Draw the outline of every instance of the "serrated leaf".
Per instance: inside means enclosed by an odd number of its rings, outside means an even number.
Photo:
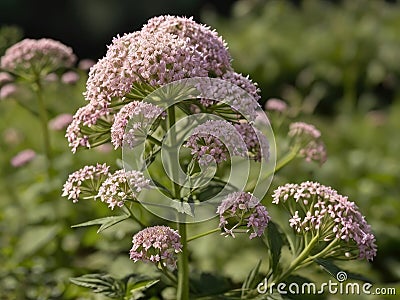
[[[253,288],[255,284],[259,283],[257,282],[256,281],[257,275],[259,274],[259,270],[261,265],[262,260],[260,259],[254,268],[250,271],[242,285],[242,290],[241,297],[243,298],[248,290],[251,288]]]
[[[270,268],[272,268],[272,272],[275,272],[279,263],[279,262],[281,255],[281,251],[284,244],[284,242],[276,224],[272,222],[269,222],[267,227],[266,240],[271,256],[270,260],[271,264]]]
[[[341,268],[334,264],[332,260],[318,258],[314,260],[317,264],[318,264],[326,271],[336,279],[338,279],[339,274],[340,272],[344,272],[346,274],[342,274],[347,278],[344,280],[348,279],[352,279],[371,283],[372,281],[366,277],[360,274],[349,272],[345,270],[341,269]]]
[[[97,225],[101,225],[97,231],[97,233],[99,233],[104,230],[112,226],[129,218],[129,215],[121,215],[117,216],[113,216],[101,218],[89,221],[75,225],[72,226],[73,228],[78,227],[83,227]]]
[[[123,297],[125,294],[125,285],[122,280],[116,279],[112,277],[108,274],[87,274],[82,276],[69,279],[71,282],[79,286],[92,289],[94,293],[99,293],[111,298],[117,299]]]

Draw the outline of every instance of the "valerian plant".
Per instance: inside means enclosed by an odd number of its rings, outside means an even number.
[[[102,163],[85,166],[70,175],[63,188],[63,194],[74,202],[92,200],[104,201],[111,210],[121,210],[122,214],[86,222],[75,226],[100,225],[99,232],[126,220],[133,219],[142,229],[132,233],[132,248],[125,250],[134,263],[152,263],[160,275],[153,278],[142,274],[133,274],[121,279],[102,274],[91,274],[71,279],[75,284],[91,288],[95,291],[116,299],[147,299],[154,289],[174,288],[176,299],[262,299],[277,294],[263,295],[257,287],[262,277],[270,283],[266,288],[290,279],[295,272],[312,264],[320,264],[335,276],[339,269],[331,260],[373,259],[376,254],[375,238],[357,206],[333,189],[316,182],[293,183],[278,187],[272,194],[272,198],[266,194],[273,174],[295,159],[302,158],[322,164],[328,159],[320,131],[315,126],[302,122],[292,122],[289,126],[284,146],[276,149],[271,126],[281,126],[285,120],[286,103],[278,99],[271,99],[266,106],[269,119],[258,103],[260,91],[250,78],[235,72],[231,64],[231,58],[226,44],[216,31],[189,18],[170,16],[153,17],[138,31],[115,37],[109,46],[106,55],[91,68],[84,95],[88,103],[77,111],[67,129],[66,136],[73,153],[81,148],[91,149],[110,142],[118,152],[122,148],[122,162],[117,169]],[[247,234],[250,240],[263,238],[269,255],[268,272],[260,272],[260,263],[254,268],[240,288],[235,284],[216,295],[210,286],[207,290],[199,290],[190,271],[190,242],[216,232],[228,238],[234,238],[240,234]],[[219,217],[219,223],[214,229],[189,237],[186,224],[210,220]],[[159,225],[151,226],[141,216],[144,208],[157,216]],[[288,219],[279,219],[267,211],[269,205],[288,212]],[[293,258],[288,263],[281,258],[282,249],[287,246]]]

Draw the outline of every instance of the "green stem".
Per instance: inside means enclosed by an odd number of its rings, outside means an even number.
[[[220,228],[216,228],[205,232],[191,237],[187,239],[187,242],[189,242],[196,239],[206,236],[213,233],[221,231],[221,229]]]
[[[277,162],[274,172],[276,172],[285,166],[290,162],[297,156],[298,151],[297,147],[296,149],[293,149],[289,152]],[[270,175],[269,173],[268,176]]]
[[[162,142],[150,135],[149,136],[148,134],[146,138],[148,139],[153,143],[159,146],[162,146]]]
[[[181,241],[182,249],[178,256],[178,275],[177,296],[177,300],[189,300],[189,263],[187,237],[187,226],[185,223],[185,215],[178,215],[177,222],[178,231],[181,237]],[[173,105],[168,108],[168,126],[170,131],[169,133],[171,150],[169,154],[170,156],[171,178],[173,183],[171,192],[174,198],[178,200],[180,199],[180,187],[176,180],[176,166],[171,165],[176,154],[176,134],[174,125],[176,121],[175,116],[175,109]]]
[[[42,129],[44,149],[45,154],[47,162],[47,169],[48,177],[51,177],[52,161],[50,141],[50,136],[48,126],[48,117],[42,93],[42,88],[41,84],[39,80],[37,80],[34,85],[33,88],[35,92],[38,103],[39,115],[39,117]]]
[[[319,240],[319,235],[315,235],[311,240],[307,247],[303,249],[303,250],[296,259],[292,261],[287,270],[275,279],[274,282],[277,283],[281,282],[300,266],[301,266],[303,262],[307,259],[311,251],[314,246]]]
[[[127,205],[125,205],[125,206],[128,211],[131,218],[140,225],[142,229],[146,228],[147,227],[146,224],[145,224],[136,217],[133,212],[131,208]]]
[[[181,237],[182,251],[178,256],[178,277],[177,296],[177,300],[189,300],[189,266],[187,236],[187,227],[185,223],[178,223],[178,230]]]

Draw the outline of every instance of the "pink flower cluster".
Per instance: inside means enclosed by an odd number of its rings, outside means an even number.
[[[202,64],[210,77],[220,76],[230,69],[231,71],[231,58],[227,48],[227,44],[223,40],[216,31],[205,25],[196,23],[192,18],[179,17],[173,16],[159,16],[149,20],[142,30],[151,33],[149,34],[160,33],[167,33],[175,35],[182,39],[187,40],[189,46],[195,49],[201,53],[203,58]]]
[[[191,148],[191,153],[200,165],[206,166],[214,161],[218,164],[224,161],[226,161],[229,156],[246,156],[247,150],[246,146],[234,126],[225,120],[209,120],[195,128],[185,144],[185,147]]]
[[[250,239],[262,236],[263,233],[268,224],[270,217],[265,207],[261,204],[259,199],[249,193],[243,192],[236,192],[228,195],[221,203],[217,209],[220,219],[219,227],[224,229],[227,236],[230,235],[235,238],[233,231],[241,226],[245,226],[249,228],[247,231],[248,233],[252,227],[253,231],[249,237]]]
[[[103,107],[95,107],[90,103],[85,106],[80,108],[79,108],[73,117],[72,121],[67,128],[65,137],[67,138],[72,151],[74,154],[79,146],[90,148],[89,136],[82,131],[82,126],[86,126],[90,128],[91,126],[95,125],[100,118],[109,116],[110,111],[107,106]],[[112,118],[112,116],[109,117]]]
[[[144,177],[143,173],[139,171],[131,170],[133,171],[118,170],[112,174],[109,174],[106,180],[102,184],[99,189],[98,194],[95,198],[100,198],[101,202],[106,202],[111,209],[114,209],[115,206],[122,207],[127,199],[131,199],[131,200],[136,198],[138,193],[139,193],[144,189],[149,187],[150,181]]]
[[[142,189],[148,188],[150,181],[144,177],[143,172],[131,170],[133,171],[118,170],[113,173],[109,173],[109,167],[105,164],[99,164],[86,166],[70,174],[63,187],[63,191],[62,196],[66,196],[75,203],[80,199],[95,199],[100,198],[101,201],[107,203],[112,210],[116,206],[122,207],[126,200],[135,199]]]
[[[311,182],[307,181],[299,184],[288,184],[279,187],[274,191],[273,198],[273,204],[281,204],[287,207],[292,216],[289,221],[290,226],[298,233],[305,233],[310,232],[314,235],[319,235],[322,241],[328,242],[336,239],[341,242],[340,247],[336,250],[346,256],[347,253],[352,251],[352,244],[354,244],[358,251],[358,258],[363,259],[371,260],[376,256],[377,248],[375,242],[375,237],[371,231],[370,226],[360,212],[356,204],[348,200],[348,197],[340,195],[336,190],[316,182]]]
[[[27,74],[31,76],[44,76],[60,68],[70,67],[76,62],[76,58],[71,48],[57,41],[50,39],[41,39],[37,40],[31,39],[24,39],[7,49],[4,55],[1,59],[1,68],[16,74]]]
[[[116,149],[125,144],[132,147],[136,144],[138,139],[146,137],[151,126],[158,117],[164,118],[163,109],[150,103],[135,101],[127,104],[115,115],[114,123],[111,128],[111,141],[115,148]],[[134,117],[134,119],[127,133],[125,133],[129,120]]]
[[[72,199],[75,204],[78,200],[86,197],[89,198],[94,198],[93,191],[97,191],[101,182],[108,176],[109,172],[109,167],[105,164],[97,164],[96,166],[92,165],[86,166],[70,174],[68,178],[63,187],[63,191],[62,196],[68,196],[68,199]]]
[[[133,236],[132,241],[133,245],[130,251],[130,257],[134,262],[141,261],[153,263],[160,267],[166,267],[171,270],[176,269],[177,261],[176,254],[182,251],[182,246],[180,240],[180,236],[178,232],[166,226],[154,226],[143,229]]]
[[[244,122],[239,123],[234,125],[236,129],[245,142],[248,152],[254,160],[260,162],[263,158],[268,160],[269,152],[269,145],[265,135],[260,132],[257,128],[255,128],[248,123]]]
[[[14,167],[19,167],[24,165],[31,161],[36,157],[36,152],[33,150],[31,149],[27,149],[20,152],[11,159],[11,165]]]
[[[320,163],[318,164],[323,164],[327,159],[327,154],[325,144],[320,140],[321,132],[313,125],[302,122],[294,122],[289,125],[289,131],[288,135],[293,138],[295,143],[295,147],[299,146],[299,155],[305,158],[306,162],[315,161]]]
[[[278,99],[274,98],[270,98],[265,104],[265,109],[268,111],[276,111],[281,113],[287,110],[287,105],[285,101]]]

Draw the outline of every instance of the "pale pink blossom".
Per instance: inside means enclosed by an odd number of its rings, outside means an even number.
[[[15,156],[11,159],[11,165],[14,167],[20,167],[24,165],[33,160],[36,156],[36,152],[31,149],[27,149],[20,152]]]
[[[132,242],[133,244],[130,253],[130,257],[134,262],[141,261],[153,263],[160,267],[166,267],[171,270],[176,269],[177,261],[177,253],[182,252],[182,245],[180,241],[181,238],[178,232],[166,226],[154,226],[143,229],[133,236]]]
[[[263,233],[268,224],[270,217],[265,207],[260,202],[258,198],[249,193],[243,192],[235,192],[226,196],[217,209],[217,214],[219,214],[220,220],[219,227],[224,229],[226,235],[229,235],[235,238],[234,230],[244,226],[248,228],[247,231],[253,230],[250,235],[249,239],[262,236]]]
[[[70,114],[64,113],[66,114],[61,114],[50,120],[48,125],[50,129],[57,131],[63,130],[64,129],[72,122],[73,116]]]

